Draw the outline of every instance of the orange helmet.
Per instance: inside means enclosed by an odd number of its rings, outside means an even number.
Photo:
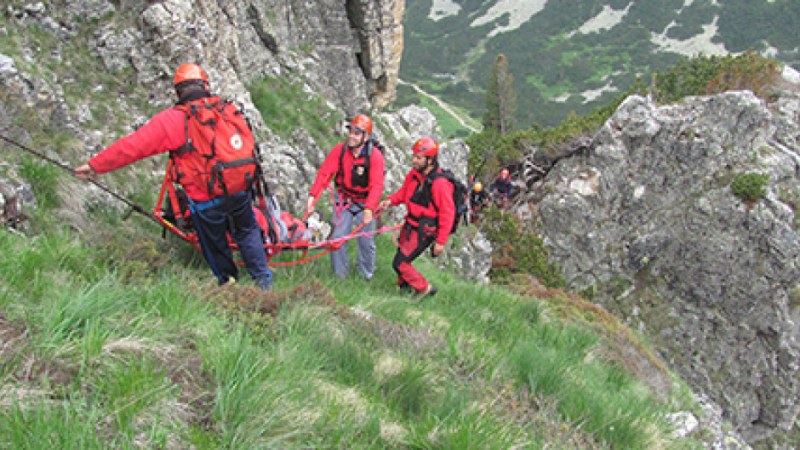
[[[436,157],[438,153],[439,145],[435,140],[429,137],[423,137],[418,140],[414,145],[412,150],[414,154],[420,154],[427,157]]]
[[[201,80],[206,83],[208,83],[208,78],[205,71],[198,65],[193,63],[187,63],[180,66],[176,71],[174,78],[174,87],[186,81],[197,80]]]
[[[372,133],[373,126],[373,122],[367,115],[363,114],[357,114],[352,120],[348,126],[347,124],[347,128],[354,128],[357,130],[370,134]]]

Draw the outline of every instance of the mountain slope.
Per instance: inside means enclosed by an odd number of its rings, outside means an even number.
[[[0,229],[0,448],[505,448],[684,448],[698,445],[708,421],[689,438],[673,437],[667,415],[693,408],[685,390],[674,384],[656,358],[613,318],[565,293],[537,291],[541,299],[511,293],[499,287],[477,286],[436,269],[425,257],[418,264],[441,289],[437,296],[419,304],[395,287],[390,239],[379,239],[379,263],[372,283],[356,278],[337,280],[330,276],[327,260],[279,270],[274,292],[262,293],[246,282],[222,288],[211,286],[203,266],[183,252],[185,244],[171,245],[160,240],[149,221],[122,223],[114,214],[96,218],[103,245],[91,245],[72,231],[47,231],[32,240]],[[646,365],[651,367],[639,381],[628,370]],[[662,390],[651,387],[659,379]]]
[[[800,18],[800,3],[788,1],[758,2],[739,0],[720,2],[711,0],[647,2],[634,0],[579,0],[568,2],[516,0],[476,1],[427,0],[408,3],[405,19],[405,48],[400,74],[403,79],[415,83],[446,101],[470,111],[477,119],[484,107],[483,94],[494,58],[500,53],[507,55],[518,95],[517,120],[522,129],[534,124],[555,125],[571,111],[583,113],[605,103],[629,88],[639,75],[671,66],[683,55],[736,53],[753,49],[800,68],[800,33],[796,26]],[[412,93],[400,89],[400,103],[412,101]]]
[[[230,291],[212,288],[206,268],[155,238],[159,230],[123,220],[119,211],[67,174],[3,146],[1,173],[32,200],[23,205],[34,217],[25,234],[4,231],[0,237],[0,440],[0,447],[163,448],[344,447],[486,448],[523,446],[636,448],[693,446],[695,439],[717,439],[700,426],[688,438],[674,437],[667,413],[698,413],[682,389],[663,401],[664,371],[654,362],[657,385],[632,368],[628,345],[617,349],[603,337],[629,341],[637,360],[650,361],[652,356],[614,318],[566,293],[532,288],[527,296],[465,282],[423,260],[420,265],[442,289],[434,301],[415,306],[394,289],[389,240],[381,240],[380,272],[372,283],[333,280],[325,261],[277,273],[277,291],[262,296],[244,282]],[[348,97],[358,109],[369,99],[368,81],[360,71],[378,66],[347,64],[346,80],[339,64],[365,56],[352,47],[369,48],[371,24],[357,46],[348,26],[353,23],[338,1],[205,2],[106,2],[68,0],[5,8],[0,63],[0,128],[62,161],[81,162],[101,143],[107,143],[173,100],[169,80],[174,61],[203,56],[216,85],[248,103],[265,150],[270,177],[286,195],[303,196],[325,146],[340,138],[341,97]],[[154,181],[162,174],[163,163],[154,160],[104,178],[144,204],[152,202]],[[381,115],[378,126],[403,152],[387,152],[393,170],[403,172],[413,138]],[[424,120],[401,120],[415,133],[434,133]],[[69,6],[95,6],[103,10],[77,16]],[[351,9],[391,2],[347,2]],[[448,253],[462,250],[454,243]],[[456,159],[452,146],[446,156]]]

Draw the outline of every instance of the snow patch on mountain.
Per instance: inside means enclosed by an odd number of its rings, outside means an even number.
[[[566,37],[572,37],[575,33],[587,34],[611,29],[612,28],[623,21],[633,3],[629,3],[625,9],[621,10],[616,10],[608,5],[604,5],[603,10],[594,17],[587,21],[576,30],[569,33]]]
[[[518,28],[536,14],[543,10],[548,0],[499,0],[496,4],[491,7],[486,13],[472,21],[470,25],[475,27],[490,23],[500,18],[505,14],[509,14],[509,23],[506,25],[496,25],[494,29],[488,33],[488,37],[492,37],[500,33],[514,30]]]
[[[729,54],[724,45],[715,43],[713,41],[717,34],[718,28],[717,22],[720,16],[715,16],[714,20],[709,24],[703,26],[703,32],[688,39],[684,40],[680,40],[668,38],[666,34],[671,25],[661,34],[651,33],[651,41],[660,48],[660,51],[666,51],[681,54],[690,57],[702,54],[707,56],[716,55],[725,55]]]
[[[608,92],[617,92],[620,90],[614,86],[612,81],[608,81],[605,85],[599,88],[595,89],[587,90],[581,93],[585,100],[582,102],[585,104],[593,101],[598,99],[604,94]]]
[[[457,15],[461,11],[461,6],[453,0],[433,0],[432,6],[428,16],[432,21],[437,21],[453,15]]]

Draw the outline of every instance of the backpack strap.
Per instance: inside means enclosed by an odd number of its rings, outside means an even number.
[[[184,130],[185,140],[183,144],[179,147],[171,151],[170,155],[180,156],[186,153],[197,150],[194,146],[191,138],[189,135],[189,130],[190,108],[188,104],[184,103],[176,106],[176,108],[184,112]]]
[[[334,179],[334,183],[339,189],[355,198],[360,197],[360,194],[353,191],[344,186],[344,176],[343,161],[345,152],[349,150],[345,142],[342,142],[341,151],[339,157],[339,163],[337,173]],[[366,153],[364,166],[367,177],[369,177],[370,165],[372,155],[374,139],[370,138],[365,145]]]
[[[343,182],[343,160],[345,152],[348,148],[347,147],[346,142],[342,142],[342,151],[340,152],[338,169],[336,179],[337,185],[341,185]],[[369,169],[373,146],[373,141],[371,138],[366,144],[367,153],[365,157],[365,170],[369,175]],[[341,175],[342,179],[342,182],[337,181]]]
[[[450,178],[445,170],[437,168],[437,170],[431,173],[426,177],[425,181],[425,189],[427,189],[427,193],[429,202],[433,204],[434,209],[438,212],[439,208],[433,200],[432,193],[432,185],[435,180],[443,177],[451,181],[454,181]]]
[[[343,162],[344,154],[347,149],[346,142],[341,142],[340,155],[339,153],[338,168],[336,174],[334,178],[334,183],[337,187],[343,185],[344,176],[343,173]]]

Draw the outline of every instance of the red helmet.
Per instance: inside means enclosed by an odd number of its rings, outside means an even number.
[[[423,137],[418,140],[414,145],[412,150],[414,154],[420,154],[427,157],[436,157],[438,153],[439,145],[435,140],[429,137]]]
[[[197,80],[201,80],[206,83],[208,83],[208,78],[205,71],[198,65],[193,63],[187,63],[180,66],[176,71],[174,78],[174,87],[186,81]]]
[[[367,115],[363,114],[357,114],[352,120],[348,126],[347,124],[347,128],[354,128],[362,132],[370,134],[372,133],[373,126],[373,122]]]

